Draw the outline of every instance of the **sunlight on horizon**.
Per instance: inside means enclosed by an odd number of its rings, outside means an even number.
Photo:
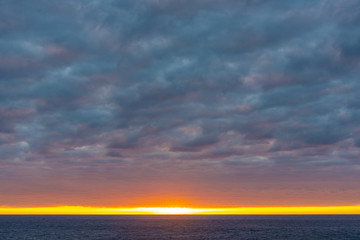
[[[197,208],[175,207],[153,207],[117,208],[96,207],[82,206],[64,206],[42,207],[0,207],[0,215],[275,215],[320,214],[360,214],[360,205],[354,206],[314,206],[292,207],[288,206],[276,207],[249,207],[227,208]]]
[[[142,208],[135,208],[138,210],[142,212],[147,212],[157,214],[161,214],[170,215],[179,214],[183,215],[184,214],[191,214],[198,213],[204,210],[199,209],[196,209],[181,207],[146,207]]]

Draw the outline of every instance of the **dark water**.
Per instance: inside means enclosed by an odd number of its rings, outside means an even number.
[[[225,239],[254,240],[266,239],[293,240],[360,240],[360,215],[353,215],[331,216],[324,216],[0,216],[0,239],[44,239],[48,240],[63,239],[184,239]]]

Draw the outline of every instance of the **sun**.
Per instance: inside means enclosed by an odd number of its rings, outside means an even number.
[[[154,207],[152,208],[143,208],[138,210],[140,210],[148,212],[155,214],[174,215],[194,214],[195,213],[199,211],[198,209],[194,209],[181,207]]]

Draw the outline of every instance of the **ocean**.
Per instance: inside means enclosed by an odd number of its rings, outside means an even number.
[[[19,240],[45,240],[68,239],[74,240],[109,239],[152,239],[156,240],[167,239],[214,239],[265,240],[360,240],[360,215],[298,215],[246,216],[242,215],[222,216],[215,215],[211,216],[182,215],[176,216],[171,215],[163,216],[58,216],[8,216],[2,215],[0,219],[0,240],[14,239]]]

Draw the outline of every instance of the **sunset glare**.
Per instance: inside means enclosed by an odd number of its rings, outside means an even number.
[[[312,207],[254,207],[232,208],[195,208],[173,207],[149,207],[127,208],[107,208],[93,207],[71,206],[44,207],[24,208],[20,208],[0,207],[0,215],[6,215],[10,214],[19,215],[27,215],[25,214],[34,215],[191,215],[195,214],[206,215],[270,215],[285,215],[308,214],[360,214],[360,205],[358,206],[346,206]]]

